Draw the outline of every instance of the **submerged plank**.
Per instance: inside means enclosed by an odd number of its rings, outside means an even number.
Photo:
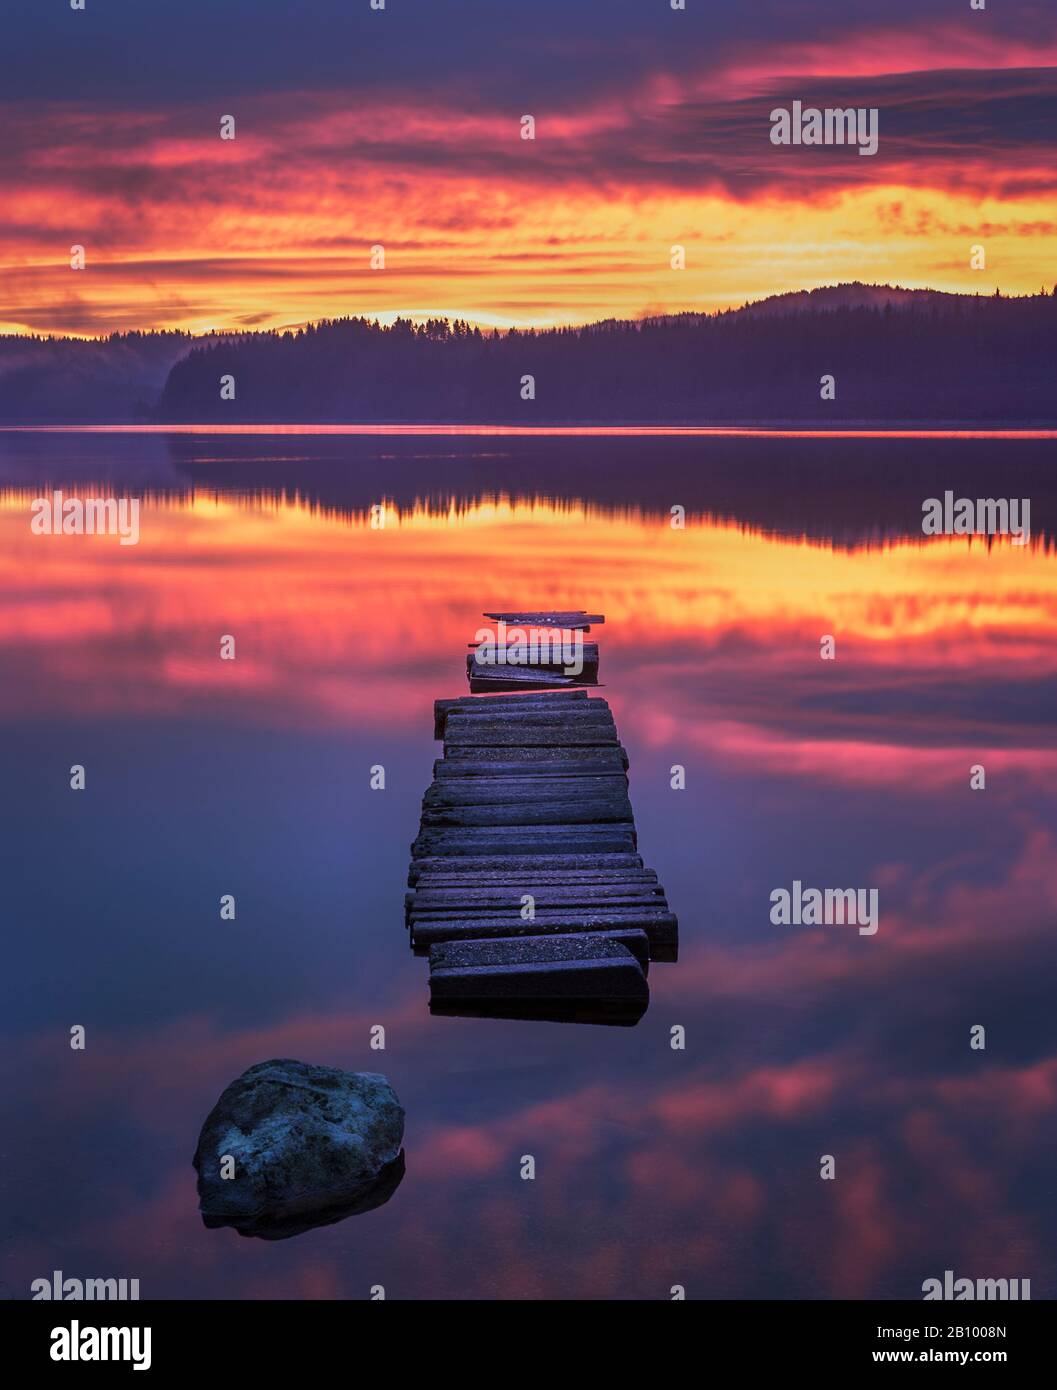
[[[635,1026],[647,1011],[649,999],[576,998],[540,1000],[496,997],[492,999],[432,999],[428,1009],[432,1016],[526,1021],[599,1026]]]
[[[430,987],[432,1000],[515,998],[519,1001],[578,998],[648,1000],[648,982],[634,954],[622,942],[587,934],[580,937],[526,938],[519,941],[440,943],[430,949]]]

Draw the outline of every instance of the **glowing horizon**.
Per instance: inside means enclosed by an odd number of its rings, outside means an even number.
[[[1057,73],[1057,14],[969,12],[956,21],[942,4],[894,3],[885,21],[834,13],[833,0],[811,0],[794,16],[651,16],[634,9],[611,16],[612,33],[594,4],[575,14],[544,0],[546,38],[525,44],[507,84],[490,65],[489,40],[510,41],[501,16],[478,15],[443,61],[431,53],[443,18],[430,11],[387,14],[379,23],[323,3],[333,34],[347,33],[348,71],[341,71],[307,15],[304,60],[264,77],[251,61],[301,44],[293,19],[264,4],[254,34],[191,0],[180,17],[96,16],[146,69],[106,80],[78,58],[76,22],[46,34],[56,71],[28,86],[17,64],[20,39],[30,66],[34,16],[14,20],[2,112],[8,137],[0,162],[7,214],[0,229],[0,333],[99,337],[119,330],[180,329],[194,334],[292,327],[326,318],[463,318],[482,327],[544,327],[735,307],[777,294],[851,282],[967,293],[1024,295],[1053,286],[1054,140],[1045,123]],[[777,148],[769,142],[769,111],[800,97],[820,105],[877,107],[881,147],[870,159],[849,148]],[[226,69],[201,36],[227,24],[252,53]],[[186,79],[176,82],[165,45],[192,58]],[[520,138],[523,112],[536,118],[536,139]],[[69,268],[73,245],[85,247],[86,269]],[[220,118],[235,117],[235,139],[220,139]],[[370,265],[373,246],[385,247],[385,269]],[[685,248],[685,269],[672,269],[672,247]],[[973,246],[984,248],[984,266],[971,268]]]

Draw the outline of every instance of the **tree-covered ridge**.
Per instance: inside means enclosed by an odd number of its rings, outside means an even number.
[[[359,319],[332,320],[293,332],[198,346],[172,369],[158,408],[161,418],[193,420],[632,422],[858,418],[871,419],[1030,420],[1054,416],[1053,366],[1057,356],[1057,298],[1041,295],[1017,299],[958,297],[873,306],[797,307],[778,313],[736,311],[710,316],[692,314],[541,331],[485,333],[462,322],[395,323],[387,328]],[[234,378],[235,399],[221,400],[221,376]],[[821,381],[834,377],[832,400]]]
[[[176,332],[114,334],[102,340],[0,337],[0,417],[9,420],[81,420],[183,422],[693,422],[796,420],[1040,421],[1054,418],[1053,366],[1057,358],[1057,295],[1045,293],[1024,297],[952,295],[879,286],[847,285],[781,296],[717,314],[684,313],[545,330],[482,330],[460,319],[382,324],[359,317],[336,318],[287,330],[192,336]]]

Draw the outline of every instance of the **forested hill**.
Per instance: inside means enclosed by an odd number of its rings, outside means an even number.
[[[0,336],[0,420],[54,422],[77,421],[127,422],[149,418],[156,407],[172,365],[201,341],[180,332],[128,332],[97,339],[60,338],[37,336]]]
[[[706,422],[729,420],[915,420],[1026,421],[1057,418],[1057,296],[1027,298],[961,297],[878,307],[798,307],[769,315],[740,311],[710,317],[693,315],[529,333],[484,334],[463,324],[438,321],[416,327],[405,320],[385,329],[358,319],[327,322],[289,334],[197,347],[171,370],[158,414],[166,420],[521,422]],[[221,376],[234,377],[235,400],[221,400]],[[823,399],[822,377],[832,375],[834,399]]]
[[[307,422],[706,423],[730,421],[957,421],[987,423],[1043,422],[1057,419],[1057,294],[1010,298],[850,285],[780,296],[716,315],[684,314],[534,332],[493,332],[446,320],[381,326],[360,318],[334,319],[294,330],[192,338],[180,333],[127,334],[96,341],[10,337],[0,339],[0,418],[8,421]]]

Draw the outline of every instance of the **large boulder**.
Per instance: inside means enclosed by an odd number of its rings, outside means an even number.
[[[203,1125],[194,1157],[201,1214],[206,1227],[231,1226],[244,1235],[278,1240],[383,1204],[403,1177],[404,1112],[387,1078],[375,1073],[354,1073],[284,1058],[254,1065],[225,1089]],[[223,1177],[225,1157],[233,1159],[233,1176]]]

